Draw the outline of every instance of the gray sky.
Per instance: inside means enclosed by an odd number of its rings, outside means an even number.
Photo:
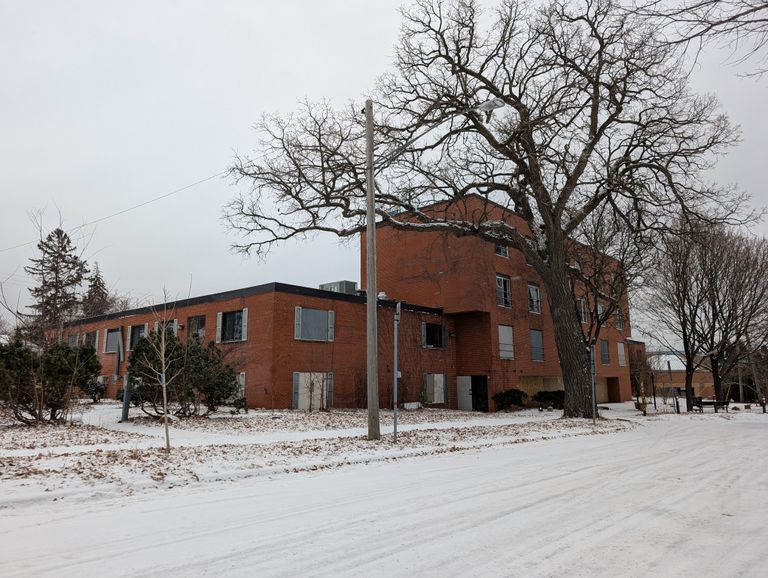
[[[0,0],[0,254],[0,276],[12,301],[28,302],[26,276],[22,269],[34,252],[34,244],[7,251],[2,250],[37,238],[28,213],[42,208],[46,230],[58,225],[59,213],[67,230],[226,170],[235,152],[249,152],[256,143],[251,125],[262,113],[293,111],[299,98],[328,98],[339,104],[361,98],[391,61],[399,29],[398,0],[364,0],[183,2],[31,1]],[[158,298],[164,286],[172,296],[183,296],[198,295],[273,281],[312,285],[341,278],[359,281],[359,254],[356,240],[346,247],[327,237],[276,249],[265,262],[233,254],[229,249],[231,241],[221,221],[222,207],[237,191],[224,179],[215,179],[163,200],[87,228],[89,235],[85,258],[99,263],[108,285],[141,301]],[[718,167],[717,180],[740,183],[762,205],[767,199],[758,168],[767,161],[768,125],[764,111],[768,80],[740,80],[736,69],[722,65],[723,54],[711,54],[702,60],[695,77],[696,90],[717,93],[730,117],[743,126],[743,143]]]

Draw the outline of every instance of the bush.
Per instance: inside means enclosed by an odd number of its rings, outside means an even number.
[[[525,403],[525,399],[528,397],[527,393],[521,390],[513,388],[496,394],[492,397],[496,405],[497,411],[503,411],[508,410],[513,406],[523,407]]]
[[[552,407],[556,409],[564,409],[564,390],[557,390],[555,391],[538,391],[532,398],[532,400],[538,403],[543,407]]]
[[[94,404],[99,403],[103,398],[106,391],[106,385],[97,381],[90,382],[83,388],[86,395],[91,398]]]

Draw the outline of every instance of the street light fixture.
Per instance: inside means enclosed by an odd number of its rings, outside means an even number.
[[[376,263],[374,156],[373,134],[374,130],[373,113],[373,101],[367,98],[365,106],[366,140],[366,274],[367,344],[367,394],[368,416],[368,440],[380,440],[378,370],[378,345]],[[414,136],[379,163],[379,169],[383,168],[396,158],[418,139],[425,135],[455,116],[474,110],[486,113],[487,117],[495,110],[506,105],[502,98],[493,98],[477,106],[461,110],[433,125],[426,130]]]

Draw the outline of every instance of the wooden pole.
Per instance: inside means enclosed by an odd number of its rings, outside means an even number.
[[[366,291],[367,313],[367,394],[368,416],[368,440],[380,440],[378,373],[378,341],[377,318],[376,253],[375,203],[373,155],[373,104],[371,99],[367,99],[365,105],[366,129],[366,191],[367,195],[366,252]]]

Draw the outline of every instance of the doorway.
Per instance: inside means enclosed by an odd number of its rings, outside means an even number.
[[[457,376],[457,389],[458,409],[465,411],[475,411],[488,412],[489,408],[488,399],[488,377],[484,376]]]

